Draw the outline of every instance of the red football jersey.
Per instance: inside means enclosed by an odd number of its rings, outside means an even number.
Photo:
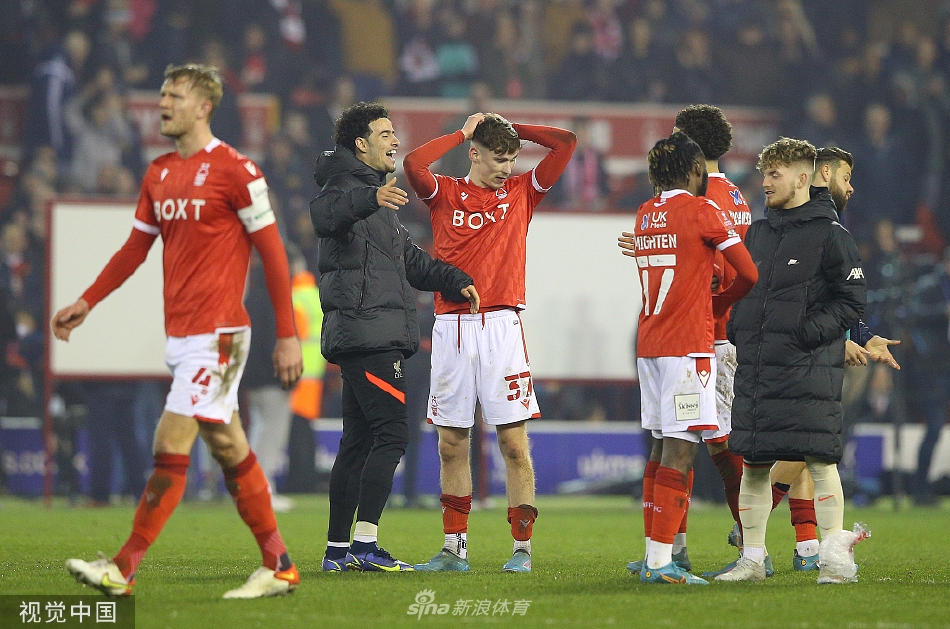
[[[250,320],[242,302],[252,243],[248,234],[276,222],[269,203],[267,185],[262,173],[255,163],[216,138],[204,149],[184,160],[176,151],[166,154],[153,161],[145,174],[135,217],[135,228],[150,234],[161,234],[163,240],[164,298],[166,335],[178,337],[212,332],[217,328],[250,325]]]
[[[709,173],[707,192],[705,196],[716,203],[719,207],[729,213],[736,231],[743,240],[752,221],[751,211],[739,189],[723,173]],[[736,276],[736,270],[726,262],[722,254],[716,251],[715,263],[722,271],[722,286],[726,287],[732,283]],[[715,340],[727,340],[726,327],[731,309],[725,315],[715,320]]]
[[[435,175],[436,189],[432,196],[423,200],[430,209],[435,256],[457,267],[472,276],[480,297],[481,308],[510,307],[525,308],[526,237],[533,212],[545,193],[536,180],[532,171],[508,178],[503,188],[496,190],[476,186],[469,179]],[[445,301],[438,292],[435,296],[436,313],[467,312],[469,307]]]
[[[700,356],[714,356],[712,294],[710,288],[715,252],[741,242],[728,214],[711,201],[703,197],[695,197],[683,190],[672,190],[644,203],[638,210],[634,235],[643,301],[638,330],[637,357]]]

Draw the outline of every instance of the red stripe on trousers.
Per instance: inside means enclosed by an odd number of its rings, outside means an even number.
[[[389,394],[405,405],[405,394],[397,389],[387,382],[375,376],[366,370],[365,374],[368,381]]]

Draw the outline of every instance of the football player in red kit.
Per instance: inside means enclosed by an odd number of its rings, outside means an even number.
[[[216,69],[199,65],[169,66],[160,94],[161,133],[174,140],[176,150],[155,159],[145,174],[130,237],[79,300],[56,313],[51,323],[56,338],[67,342],[72,330],[81,324],[92,308],[134,273],[159,235],[163,238],[164,305],[167,340],[165,359],[174,377],[154,439],[155,468],[137,508],[130,538],[115,556],[90,562],[70,558],[65,565],[77,580],[110,595],[130,594],[138,565],[183,496],[191,447],[199,434],[223,469],[226,483],[240,515],[254,535],[262,553],[262,564],[242,586],[224,594],[224,598],[251,598],[286,594],[296,588],[300,578],[279,533],[266,477],[250,449],[237,412],[237,391],[247,358],[251,329],[242,299],[252,245],[259,251],[264,265],[268,290],[275,311],[278,337],[273,356],[275,375],[285,388],[292,386],[302,373],[301,349],[295,333],[288,263],[269,200],[267,183],[257,164],[213,136],[209,122],[222,97],[222,80]]]
[[[432,340],[432,368],[428,420],[438,428],[445,542],[442,550],[428,562],[414,567],[422,571],[468,571],[467,528],[472,496],[469,445],[477,399],[485,422],[496,427],[499,445],[507,468],[508,519],[514,540],[512,557],[502,568],[507,572],[531,571],[531,535],[537,512],[534,504],[534,473],[529,451],[526,420],[541,416],[534,393],[519,311],[525,307],[526,233],[535,208],[569,163],[577,139],[572,132],[552,127],[511,123],[494,113],[470,115],[462,129],[429,142],[406,155],[404,165],[409,184],[430,209],[436,256],[470,274],[479,288],[481,307],[476,315],[436,295],[436,319]],[[471,139],[469,176],[457,178],[433,174],[428,167],[452,148]],[[536,167],[520,175],[511,174],[524,139],[551,149]]]
[[[685,515],[688,498],[688,478],[699,441],[721,432],[723,427],[716,403],[717,364],[714,348],[714,320],[751,289],[758,275],[729,214],[701,195],[706,192],[708,180],[705,157],[697,144],[680,131],[656,144],[648,156],[650,180],[661,193],[639,207],[634,233],[625,232],[618,241],[624,254],[636,258],[643,297],[637,340],[637,362],[641,388],[641,415],[643,427],[653,433],[650,466],[655,468],[652,501],[643,501],[647,552],[639,574],[642,582],[706,585],[672,560],[673,542]],[[709,289],[716,250],[737,270],[734,280],[714,297]]]

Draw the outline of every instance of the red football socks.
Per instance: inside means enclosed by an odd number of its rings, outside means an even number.
[[[801,542],[813,540],[817,540],[817,520],[814,503],[814,500],[789,498],[789,505],[791,513],[791,520],[796,532],[796,541]]]
[[[275,570],[289,568],[289,565],[281,565],[281,558],[286,555],[287,551],[278,529],[271,501],[271,495],[267,480],[254,452],[250,452],[244,460],[233,468],[224,470],[225,483],[236,504],[240,516],[251,530],[261,550],[263,566]]]
[[[471,510],[472,500],[472,495],[462,496],[455,496],[447,494],[441,494],[440,499],[442,506],[443,525],[445,534],[452,534],[467,533],[468,517]]]
[[[694,477],[693,469],[690,469],[687,476],[687,497],[686,506],[678,532],[680,534],[685,534],[687,531],[687,526],[689,507],[693,485]]]
[[[782,483],[773,483],[771,487],[772,491],[772,509],[774,510],[788,493],[790,486]]]
[[[664,544],[672,544],[686,511],[688,496],[688,475],[671,468],[661,466],[657,469],[654,490],[654,510],[650,535],[652,541]]]
[[[735,522],[741,525],[738,508],[738,501],[742,475],[743,457],[735,454],[728,450],[724,450],[711,457],[719,472],[723,482],[726,499]]]
[[[130,580],[149,547],[158,536],[185,493],[186,475],[190,456],[164,453],[155,454],[155,467],[137,507],[133,521],[132,533],[125,544],[113,559],[124,577]]]
[[[515,507],[508,507],[508,521],[511,525],[512,536],[517,541],[525,541],[530,540],[532,534],[533,524],[536,520],[539,511],[533,506],[526,504],[522,504]]]
[[[660,463],[652,460],[647,462],[644,470],[643,483],[643,498],[642,502],[644,526],[644,535],[647,539],[651,537],[654,503],[654,493],[656,473]]]

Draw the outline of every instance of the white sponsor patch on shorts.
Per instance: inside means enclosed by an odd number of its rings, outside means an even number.
[[[677,421],[690,421],[700,419],[700,394],[683,394],[683,395],[674,395],[675,415]]]

